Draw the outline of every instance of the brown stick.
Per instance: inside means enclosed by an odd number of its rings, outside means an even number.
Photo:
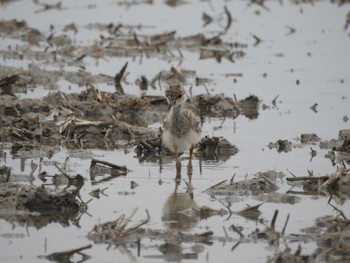
[[[106,161],[100,160],[98,160],[94,158],[92,158],[91,163],[92,166],[96,164],[100,164],[108,166],[112,168],[114,168],[120,170],[126,171],[127,170],[126,166],[122,166],[116,165],[112,163]]]
[[[232,250],[233,252],[240,243],[240,241],[239,241],[231,248],[231,252]]]
[[[239,234],[241,238],[244,237],[244,234],[237,228],[232,224],[231,227],[233,230]]]
[[[323,176],[317,177],[311,176],[313,177],[309,176],[303,176],[301,177],[287,177],[286,180],[289,181],[313,181],[324,180],[328,180],[329,176]]]
[[[67,179],[71,180],[70,176],[65,173],[62,169],[57,166],[57,164],[54,164],[55,166]]]
[[[289,220],[290,214],[288,214],[286,220],[285,224],[284,225],[283,229],[281,233],[282,233],[283,236],[285,232],[285,230]]]
[[[210,190],[226,182],[228,180],[224,180],[214,185],[207,189]]]
[[[224,6],[224,10],[227,16],[227,24],[225,28],[225,32],[227,32],[230,27],[232,23],[232,18],[231,14],[226,6]]]
[[[277,218],[279,210],[278,212],[277,208],[274,213],[273,218],[271,222],[270,228],[273,229],[275,229],[275,222]]]
[[[69,250],[61,252],[57,252],[50,254],[50,256],[54,256],[54,257],[66,255],[71,255],[75,253],[79,252],[83,250],[91,248],[93,246],[91,244],[78,248]]]

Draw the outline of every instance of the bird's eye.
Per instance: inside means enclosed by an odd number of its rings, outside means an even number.
[[[182,96],[182,94],[180,94],[176,97],[179,98],[183,97]]]

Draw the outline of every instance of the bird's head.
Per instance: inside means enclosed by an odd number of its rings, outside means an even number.
[[[169,106],[170,107],[184,103],[186,101],[186,97],[185,92],[181,84],[175,83],[177,84],[172,84],[166,89],[165,93]]]

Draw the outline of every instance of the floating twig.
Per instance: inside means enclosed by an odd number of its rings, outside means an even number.
[[[94,158],[92,158],[91,161],[91,166],[93,166],[97,164],[101,164],[107,166],[120,170],[125,171],[127,170],[126,166],[121,166],[108,162],[109,161],[98,160]]]
[[[224,10],[226,15],[227,15],[227,24],[225,28],[225,31],[226,33],[231,26],[232,22],[232,18],[231,14],[226,6],[224,6]]]
[[[274,213],[273,218],[271,222],[270,228],[273,229],[275,229],[275,222],[277,218],[279,210],[278,212],[277,208]]]
[[[241,238],[244,237],[244,234],[236,227],[232,224],[230,227],[232,229],[237,233],[238,233]]]
[[[286,220],[286,221],[282,230],[281,234],[284,235],[285,231],[286,228],[290,217],[290,214],[288,214]]]
[[[122,94],[124,94],[124,91],[121,84],[121,81],[128,65],[128,62],[126,62],[119,72],[115,75],[114,80],[114,82],[116,90]]]
[[[70,259],[72,255],[76,253],[80,253],[83,250],[91,248],[92,246],[90,243],[89,245],[83,246],[78,248],[65,251],[61,252],[57,252],[50,254],[46,256],[38,256],[38,258],[45,258],[51,260],[49,261],[64,262],[71,262]]]

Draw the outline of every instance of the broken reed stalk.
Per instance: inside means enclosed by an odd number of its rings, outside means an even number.
[[[343,212],[343,211],[339,209],[333,205],[329,202],[328,204],[332,207],[342,216],[344,220],[347,220],[347,218]]]
[[[282,231],[281,234],[284,235],[286,229],[290,216],[290,214],[288,214],[286,220],[286,222],[285,223]]]
[[[298,177],[296,175],[292,173],[289,169],[285,169],[294,177]]]
[[[142,220],[137,224],[136,225],[129,228],[124,232],[127,233],[128,233],[135,230],[145,224],[149,222],[150,220],[150,215],[148,209],[146,209],[147,218],[143,220]]]
[[[323,176],[315,177],[307,176],[303,176],[301,177],[287,177],[286,180],[289,181],[313,181],[324,180],[328,180],[329,176]]]
[[[231,249],[231,252],[235,250],[237,248],[235,247],[239,247],[237,246],[241,243],[240,242],[239,240]]]
[[[216,187],[226,182],[228,180],[224,180],[214,185],[207,189],[208,190],[214,189]]]
[[[225,31],[226,33],[231,26],[232,22],[232,16],[227,7],[225,6],[224,5],[224,9],[226,16],[227,14],[227,24],[225,28]]]
[[[57,169],[69,180],[71,179],[70,176],[65,173],[62,169],[57,166],[57,164],[54,164]]]
[[[120,231],[124,230],[127,225],[131,220],[132,218],[136,213],[138,209],[139,208],[134,208],[129,214],[129,215],[124,218],[120,224],[118,228],[119,232]]]
[[[241,238],[244,237],[244,234],[237,228],[232,224],[231,227],[234,231],[238,233]]]
[[[81,251],[87,249],[91,248],[92,246],[90,243],[89,245],[83,246],[78,248],[65,251],[61,252],[56,252],[49,255],[49,256],[54,258],[59,257],[66,255],[72,255]]]
[[[275,222],[277,218],[279,211],[276,209],[274,213],[273,218],[271,222],[270,228],[273,229],[275,229]]]
[[[92,158],[91,161],[91,166],[93,166],[97,164],[100,164],[108,166],[112,168],[114,168],[120,170],[126,171],[127,170],[126,166],[120,166],[106,161],[100,160],[98,160],[94,158]]]
[[[263,179],[269,184],[273,187],[276,188],[277,187],[275,183],[274,183],[269,179],[263,175],[261,175],[259,176]]]

